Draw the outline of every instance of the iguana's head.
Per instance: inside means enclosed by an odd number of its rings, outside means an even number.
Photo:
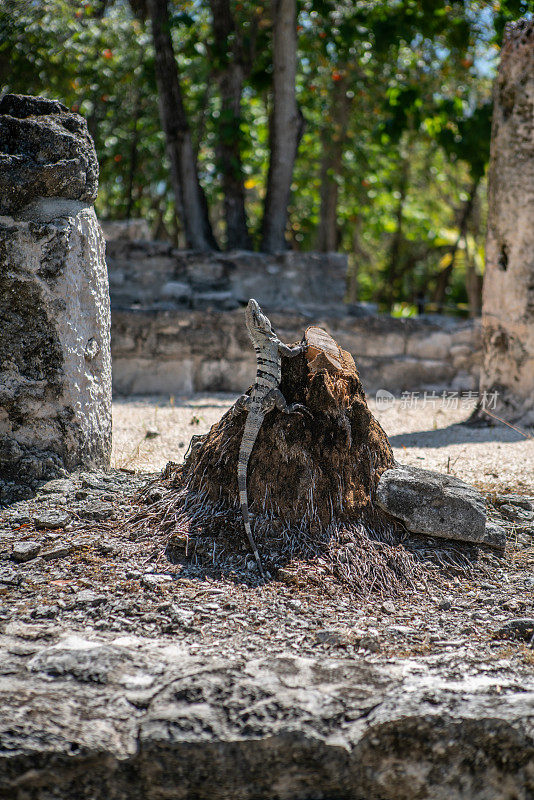
[[[246,323],[249,333],[253,339],[259,334],[270,335],[273,333],[271,323],[255,299],[250,299],[247,305],[245,312]]]

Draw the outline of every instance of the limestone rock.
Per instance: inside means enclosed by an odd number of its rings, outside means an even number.
[[[40,480],[58,477],[62,470],[82,465],[108,466],[111,443],[111,365],[109,335],[110,322],[109,301],[103,241],[93,209],[87,207],[80,209],[72,208],[69,217],[60,216],[43,223],[5,217],[0,225],[0,322],[3,328],[0,343],[0,403],[3,413],[0,419],[0,457],[3,478],[33,487]],[[86,346],[91,339],[99,343],[99,349],[90,360],[86,356]]]
[[[74,600],[76,606],[85,607],[85,606],[92,607],[99,605],[106,602],[106,596],[88,589],[80,591],[75,595]]]
[[[13,546],[11,557],[15,562],[23,563],[33,559],[38,555],[41,548],[41,546],[37,541],[27,540],[26,541],[16,542]]]
[[[109,296],[103,237],[93,209],[88,203],[96,196],[98,170],[95,151],[84,120],[55,101],[7,94],[0,102],[0,215],[0,253],[0,473],[0,493],[3,503],[27,495],[40,481],[60,477],[77,466],[108,466],[111,446],[111,377]]]
[[[86,505],[80,512],[80,516],[86,519],[90,519],[98,521],[102,521],[111,518],[113,515],[113,507],[110,503],[100,500],[93,500]]]
[[[8,94],[0,102],[0,214],[14,214],[37,198],[54,197],[93,202],[96,197],[98,184],[98,164],[93,143],[83,117],[70,111],[57,101],[36,97]]]
[[[499,550],[504,550],[506,543],[506,532],[505,528],[495,522],[490,520],[486,520],[484,539],[481,543]]]
[[[70,520],[70,516],[66,511],[58,509],[45,509],[34,516],[34,521],[36,528],[44,530],[48,529],[52,530],[60,528],[65,528],[68,524]]]
[[[56,546],[48,549],[41,552],[41,558],[47,561],[52,561],[63,558],[69,555],[73,550],[73,546],[66,544],[60,544]]]
[[[119,649],[112,646],[107,646],[74,636],[69,638],[63,643],[46,648],[32,658],[28,664],[28,670],[37,673],[43,673],[50,676],[66,676],[74,678],[81,682],[93,682],[99,684],[106,684],[116,663],[120,661],[124,662],[124,656]]]
[[[377,503],[392,516],[402,520],[408,530],[415,533],[462,541],[475,544],[484,544],[503,550],[505,543],[504,531],[497,526],[487,522],[483,497],[477,490],[455,477],[404,465],[397,465],[382,474],[377,487]]]
[[[10,679],[0,682],[0,794],[13,800],[81,797],[93,800],[157,800],[161,798],[209,797],[215,800],[260,800],[318,798],[402,800],[445,797],[451,800],[502,800],[504,786],[509,797],[530,797],[534,790],[532,720],[534,685],[530,676],[519,680],[512,670],[499,669],[499,693],[493,680],[481,681],[478,667],[440,669],[438,665],[391,661],[381,666],[365,655],[358,658],[300,657],[288,652],[264,658],[241,656],[228,660],[215,656],[201,660],[184,646],[131,637],[114,640],[62,633],[54,644],[36,640],[30,646],[12,631],[1,642]]]
[[[143,218],[134,218],[136,219],[106,221],[101,223],[104,236],[107,242],[119,240],[136,241],[136,240],[149,241],[151,238],[150,229],[147,220]]]

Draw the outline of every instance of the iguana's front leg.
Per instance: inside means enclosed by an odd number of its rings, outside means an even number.
[[[295,403],[288,405],[281,391],[277,388],[271,390],[266,396],[262,405],[262,410],[265,415],[275,408],[286,414],[297,413],[304,413],[312,417],[311,412],[303,405],[299,403]]]
[[[292,347],[280,341],[278,343],[278,350],[280,354],[284,356],[289,358],[293,358],[303,352],[307,349],[307,344],[304,342],[299,343],[299,344]]]
[[[249,412],[250,406],[252,402],[252,398],[247,394],[243,394],[235,401],[234,405],[231,410],[233,416],[243,411]]]

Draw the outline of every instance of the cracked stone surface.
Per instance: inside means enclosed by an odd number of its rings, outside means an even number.
[[[0,215],[15,215],[36,198],[60,197],[65,199],[92,202],[96,199],[98,184],[98,164],[93,143],[88,131],[85,119],[55,100],[7,93],[0,102]]]
[[[215,798],[425,798],[502,798],[504,785],[509,797],[528,798],[534,790],[534,678],[511,674],[497,665],[485,671],[471,667],[460,668],[455,657],[379,663],[371,657],[313,658],[282,652],[265,656],[236,653],[233,658],[199,657],[188,645],[133,636],[88,635],[82,637],[54,628],[38,630],[14,622],[2,635],[0,693],[4,712],[0,732],[0,791],[5,798],[176,798],[211,796]]]

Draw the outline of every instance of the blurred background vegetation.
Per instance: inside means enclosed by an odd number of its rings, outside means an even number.
[[[349,299],[376,303],[398,315],[412,315],[424,309],[475,315],[479,313],[486,210],[486,168],[489,155],[492,86],[504,24],[534,9],[531,0],[441,2],[437,0],[300,0],[296,5],[296,100],[304,125],[292,176],[286,235],[287,246],[300,250],[339,250],[349,257]],[[147,218],[154,237],[185,246],[187,242],[176,206],[159,111],[156,64],[149,9],[142,0],[4,0],[0,7],[0,90],[57,98],[86,117],[100,161],[100,187],[96,210],[102,219]],[[236,146],[241,163],[236,165],[244,188],[248,235],[253,247],[259,249],[270,152],[269,122],[273,108],[273,18],[277,3],[226,0],[226,31],[217,30],[217,0],[168,0],[168,22],[200,183],[206,196],[213,232],[220,248],[227,246],[224,196],[229,147]],[[232,114],[221,100],[221,76],[234,59],[239,59],[242,75],[240,110]]]

